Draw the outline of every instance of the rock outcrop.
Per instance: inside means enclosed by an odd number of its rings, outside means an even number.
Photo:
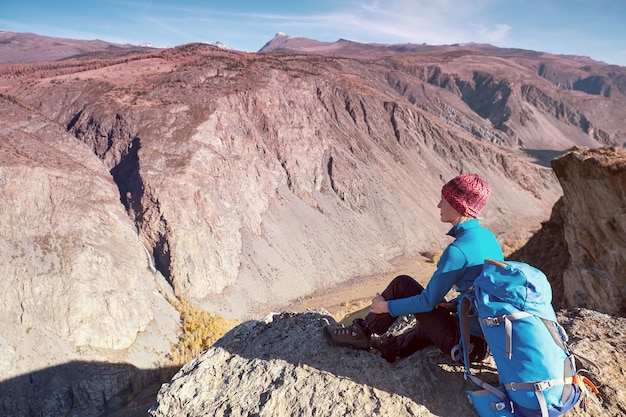
[[[301,314],[283,313],[269,316],[265,321],[253,321],[242,324],[184,367],[169,383],[163,386],[151,411],[152,417],[183,416],[191,414],[279,416],[400,415],[430,416],[441,415],[473,415],[473,409],[465,399],[462,367],[432,347],[392,364],[369,352],[357,351],[329,346],[320,335],[323,326],[335,320],[321,311]],[[616,314],[610,315],[587,309],[576,308],[559,311],[558,318],[570,337],[570,348],[579,357],[578,368],[593,372],[589,375],[600,388],[600,395],[590,397],[587,414],[578,408],[568,411],[567,416],[626,416],[626,396],[622,387],[626,380],[622,362],[626,352],[626,320],[623,316],[623,275],[626,265],[623,261],[624,212],[624,164],[626,153],[622,150],[605,148],[596,150],[575,149],[552,163],[564,190],[563,199],[555,207],[552,218],[530,241],[527,248],[515,254],[519,258],[529,257],[551,272],[562,268],[556,287],[562,291],[561,304],[581,303]],[[475,371],[488,374],[493,372],[494,362],[488,362]]]
[[[589,149],[583,148],[573,150],[553,161],[552,166],[563,189],[563,197],[555,204],[551,217],[521,250],[512,254],[513,258],[533,264],[546,272],[554,287],[555,305],[564,308],[583,307],[613,315],[626,316],[626,245],[624,238],[626,234],[626,152],[620,148]]]
[[[563,189],[564,236],[570,256],[570,261],[563,274],[564,297],[567,306],[579,306],[626,317],[626,150],[615,148],[605,148],[597,150],[574,150],[562,157],[556,159],[551,163]]]
[[[283,313],[271,315],[263,321],[250,321],[238,326],[209,349],[183,367],[168,384],[163,385],[151,413],[152,417],[215,416],[247,416],[252,415],[273,417],[342,416],[471,416],[475,414],[465,395],[468,386],[463,377],[463,367],[432,346],[391,364],[374,353],[330,346],[323,338],[321,332],[323,326],[334,320],[322,310],[298,314]],[[591,396],[587,415],[577,408],[569,412],[567,416],[617,417],[626,415],[626,396],[622,388],[626,380],[621,362],[626,354],[626,318],[615,318],[588,310],[575,310],[560,313],[559,318],[569,333],[572,350],[594,361],[600,368],[591,378],[600,386],[601,395]],[[487,362],[474,370],[485,374],[493,373],[494,362]]]

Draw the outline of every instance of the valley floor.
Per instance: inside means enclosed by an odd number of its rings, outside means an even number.
[[[403,260],[397,262],[393,270],[386,274],[356,278],[332,288],[324,290],[294,302],[283,308],[284,311],[303,312],[309,310],[326,309],[338,322],[353,313],[369,306],[372,298],[378,293],[382,292],[389,283],[395,276],[404,274],[409,275],[425,286],[435,270],[436,264],[419,260]]]

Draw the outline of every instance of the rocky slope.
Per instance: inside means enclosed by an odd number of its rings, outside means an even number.
[[[567,149],[573,145],[592,146],[596,143],[623,146],[626,142],[626,133],[620,120],[624,115],[624,105],[626,98],[626,73],[624,68],[600,63],[584,57],[556,55],[517,49],[497,48],[490,45],[472,44],[438,46],[406,44],[402,45],[366,44],[344,41],[330,43],[279,34],[262,48],[262,52],[301,53],[362,59],[391,68],[385,76],[389,86],[410,102],[483,140],[521,148],[536,156],[550,159],[550,151]],[[471,109],[470,114],[452,100],[444,91],[458,98]]]
[[[44,65],[0,66],[0,197],[0,231],[5,261],[0,278],[7,289],[0,297],[6,316],[0,327],[5,358],[0,363],[2,412],[32,415],[93,415],[116,407],[167,367],[163,362],[179,331],[178,316],[166,297],[181,296],[206,309],[234,319],[253,320],[309,294],[361,276],[387,273],[399,258],[411,259],[434,253],[448,242],[436,208],[442,183],[460,172],[479,172],[495,189],[482,221],[496,232],[508,253],[515,250],[549,215],[562,190],[546,161],[573,145],[622,144],[626,120],[618,80],[624,69],[608,69],[600,64],[529,54],[501,56],[466,48],[420,51],[389,47],[375,53],[357,44],[331,55],[279,52],[248,54],[195,44],[143,54],[68,59]],[[555,80],[577,80],[586,73],[604,80],[598,94],[574,89],[575,82],[555,86]]]
[[[409,257],[445,245],[445,226],[440,224],[436,208],[441,184],[461,171],[480,172],[494,187],[494,197],[484,221],[509,242],[521,241],[535,224],[544,219],[561,192],[552,172],[515,153],[517,149],[501,148],[480,140],[417,107],[390,90],[385,78],[389,69],[360,60],[342,58],[323,60],[307,57],[251,55],[225,51],[206,45],[190,45],[164,53],[162,58],[150,58],[19,85],[11,91],[20,101],[62,126],[93,150],[118,186],[118,196],[158,269],[178,295],[194,299],[199,305],[232,318],[250,318],[293,299],[357,276],[384,272],[395,257]],[[416,78],[415,85],[427,85]],[[465,114],[475,114],[464,106]]]
[[[154,417],[213,416],[269,416],[273,417],[312,416],[470,416],[476,415],[465,394],[470,387],[463,379],[463,367],[432,347],[390,364],[375,353],[331,346],[323,338],[321,332],[324,325],[335,321],[322,311],[296,314],[274,314],[261,321],[249,321],[237,327],[204,353],[185,365],[169,383],[163,385],[150,415]],[[625,381],[622,359],[626,353],[626,319],[612,317],[588,310],[575,310],[559,314],[559,318],[569,333],[573,351],[595,362],[601,369],[591,377],[600,386],[601,394],[590,398],[587,414],[576,407],[567,416],[621,417],[626,415],[626,396],[622,388]],[[473,370],[487,380],[493,372],[494,364],[491,360]]]

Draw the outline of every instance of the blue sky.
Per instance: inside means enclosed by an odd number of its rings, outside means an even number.
[[[496,46],[521,48],[558,54],[584,55],[612,64],[626,66],[626,0],[335,0],[231,0],[227,1],[173,0],[84,0],[74,1],[52,0],[0,0],[0,30],[34,33],[47,36],[136,44],[147,43],[160,47],[180,45],[191,42],[222,42],[239,51],[257,51],[278,32],[325,41],[335,41],[341,38],[364,42],[445,44],[469,42],[489,43]]]

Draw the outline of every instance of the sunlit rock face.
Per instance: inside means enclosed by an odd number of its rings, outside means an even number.
[[[563,273],[563,286],[566,307],[584,307],[616,315],[626,316],[626,244],[624,238],[626,234],[626,152],[620,148],[603,148],[598,150],[576,149],[552,162],[553,168],[563,188],[563,220],[564,236],[570,256],[569,264]]]

